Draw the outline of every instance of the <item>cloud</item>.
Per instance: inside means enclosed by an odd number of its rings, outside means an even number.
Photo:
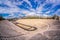
[[[60,9],[56,11],[55,14],[60,16]]]
[[[0,15],[2,12],[3,14],[6,13],[11,14],[5,18],[11,18],[23,16],[24,15],[27,16],[31,15],[32,16],[36,15],[37,17],[37,15],[40,16],[42,14],[46,15],[52,13],[54,14],[55,13],[59,14],[60,10],[59,12],[59,8],[60,6],[58,8],[58,6],[56,5],[60,5],[60,2],[60,0],[37,0],[33,1],[29,0],[31,1],[27,0],[20,0],[22,1],[18,0],[0,0],[0,4],[3,4],[0,6]],[[1,6],[4,6],[2,5],[6,5],[6,6],[2,7]],[[20,7],[17,6],[22,6],[22,8]],[[52,5],[53,6],[50,5],[51,3]],[[57,8],[55,8],[56,6],[57,6]],[[27,10],[28,8],[30,10]],[[5,7],[7,6],[8,6],[9,7]],[[25,1],[25,5],[24,3]],[[27,9],[25,9],[26,7]],[[16,14],[17,12],[17,16]],[[55,12],[55,10],[56,10],[56,11]],[[44,11],[45,11],[45,12],[44,13]],[[19,15],[18,16],[18,14],[19,14]],[[22,15],[22,14],[23,14],[23,15]]]

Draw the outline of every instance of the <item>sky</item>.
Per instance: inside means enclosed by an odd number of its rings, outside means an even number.
[[[60,0],[0,0],[0,16],[2,16],[7,19],[10,18],[16,18],[28,16],[35,16],[33,15],[38,16],[53,16],[55,14],[59,16],[60,16]]]

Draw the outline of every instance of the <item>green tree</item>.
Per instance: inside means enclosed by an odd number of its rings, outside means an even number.
[[[53,19],[59,20],[59,16],[55,14],[54,13]]]
[[[6,20],[1,16],[0,16],[0,20]]]

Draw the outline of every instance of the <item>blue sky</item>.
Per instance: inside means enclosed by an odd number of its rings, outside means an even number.
[[[1,15],[5,18],[17,18],[27,16],[35,16],[33,15],[40,16],[47,16],[51,15],[51,16],[55,14],[59,15],[60,17],[60,0],[0,0],[0,17]]]

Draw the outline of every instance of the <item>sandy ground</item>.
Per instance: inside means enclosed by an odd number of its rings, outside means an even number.
[[[33,26],[37,28],[37,30],[33,31],[29,31],[23,30],[22,34],[23,33],[24,33],[26,37],[27,36],[29,38],[30,38],[35,35],[39,33],[42,33],[40,34],[44,35],[44,32],[52,30],[60,30],[60,22],[58,20],[48,19],[19,19],[21,20],[17,20],[16,22],[21,23],[28,25],[29,25]],[[23,27],[24,27],[24,26],[23,25]],[[45,36],[46,36],[46,35],[45,34]],[[48,36],[47,35],[47,37],[48,37]]]
[[[8,38],[7,40],[60,40],[60,22],[58,20],[48,19],[18,19],[20,20],[16,20],[15,22],[4,21],[0,21],[0,35],[4,35],[2,36],[6,35],[13,36],[17,36],[11,39]],[[18,23],[22,23],[23,24],[32,26],[37,28],[37,30],[33,31],[28,31],[21,28],[14,24],[12,24],[17,22]],[[25,26],[23,25],[19,24],[23,27]],[[18,36],[15,35],[22,35],[18,37]],[[1,38],[1,37],[0,36],[0,38]],[[5,40],[6,40],[6,39],[5,38]]]
[[[33,31],[27,31],[23,29],[24,32],[21,33],[27,34],[25,35],[31,37],[28,35],[32,35],[33,37],[33,35],[38,33],[42,33],[47,30],[49,29],[49,23],[48,25],[47,20],[45,21],[46,20],[36,19],[23,19],[15,21],[18,23],[21,23],[32,26],[37,28],[37,30]],[[24,27],[24,26],[23,25],[23,27]]]

